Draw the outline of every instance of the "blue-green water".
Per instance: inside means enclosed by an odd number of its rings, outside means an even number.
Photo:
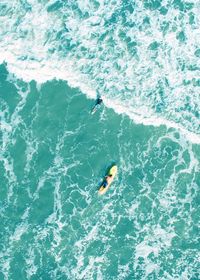
[[[100,280],[181,279],[196,280],[200,278],[199,206],[200,168],[200,139],[199,38],[199,1],[66,1],[24,0],[0,2],[0,121],[0,279],[55,279],[70,280],[95,279]],[[114,162],[118,167],[118,175],[106,194],[101,197],[97,194],[98,187],[106,171]],[[89,114],[97,92],[102,95],[105,104],[93,115]]]

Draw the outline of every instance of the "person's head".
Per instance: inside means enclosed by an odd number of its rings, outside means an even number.
[[[109,177],[112,177],[112,174],[109,174]]]

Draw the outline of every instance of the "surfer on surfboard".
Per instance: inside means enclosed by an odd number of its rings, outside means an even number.
[[[100,97],[102,96],[98,96],[95,103],[94,107],[92,109],[91,114],[94,114],[96,111],[100,106],[103,102],[102,98]]]
[[[107,173],[107,174],[104,178],[102,183],[98,191],[99,195],[103,195],[108,189],[112,183],[117,173],[117,166],[115,165],[113,165],[109,170]]]

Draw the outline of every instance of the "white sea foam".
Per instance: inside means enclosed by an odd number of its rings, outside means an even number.
[[[139,257],[146,258],[148,257],[150,253],[154,253],[155,256],[158,256],[159,250],[157,247],[155,247],[147,245],[145,241],[142,242],[136,246],[136,258],[138,259]]]
[[[25,260],[26,262],[26,271],[28,279],[31,279],[31,276],[35,274],[36,274],[36,273],[38,269],[36,265],[35,264],[35,258],[34,249],[32,248],[28,248],[28,255],[27,255]]]
[[[23,235],[29,230],[29,226],[26,219],[16,226],[14,233],[10,232],[6,233],[9,234],[9,238],[6,244],[3,245],[2,251],[0,254],[0,262],[1,270],[3,273],[6,280],[10,279],[10,268],[13,255],[13,249],[16,245],[19,241],[20,242],[22,235]],[[23,218],[26,218],[28,210],[30,209],[26,209],[23,215]]]
[[[146,279],[150,273],[154,272],[156,273],[158,272],[160,268],[158,263],[156,263],[149,258],[150,254],[154,256],[152,257],[156,260],[158,259],[159,255],[163,250],[165,248],[169,248],[171,245],[172,238],[177,235],[173,232],[167,232],[167,231],[163,229],[158,225],[153,228],[152,234],[150,234],[150,231],[146,231],[151,235],[145,237],[144,241],[140,242],[137,246],[136,244],[135,252],[135,256],[134,267],[136,269],[138,265],[139,258],[140,258],[144,259],[144,263],[145,275],[144,279]]]

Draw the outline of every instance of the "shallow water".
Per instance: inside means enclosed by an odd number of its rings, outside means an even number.
[[[200,142],[199,111],[200,102],[199,87],[199,1],[142,1],[80,1],[74,2],[37,0],[9,1],[0,2],[0,128],[0,279],[96,279],[100,280],[181,279],[195,280],[200,278],[199,260],[200,256],[199,231]],[[118,165],[118,175],[105,196],[99,197],[97,191],[107,169],[114,163]],[[102,95],[105,104],[92,116],[90,112],[97,93]]]

